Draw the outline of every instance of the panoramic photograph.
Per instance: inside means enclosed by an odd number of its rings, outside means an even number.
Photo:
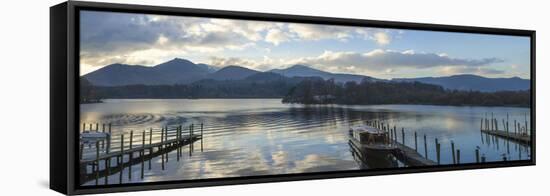
[[[263,21],[92,11],[82,10],[79,17],[79,108],[79,185],[88,186],[173,181],[343,171],[373,171],[390,168],[398,169],[531,160],[531,70],[530,37],[418,30]]]

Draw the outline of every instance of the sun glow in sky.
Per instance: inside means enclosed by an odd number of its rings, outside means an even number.
[[[88,11],[81,11],[80,32],[80,63],[82,75],[114,63],[121,63],[133,65],[153,66],[177,57],[190,60],[195,63],[203,63],[219,67],[230,65],[237,65],[261,71],[279,68],[284,68],[297,64],[305,64],[317,69],[337,73],[352,73],[387,79],[396,78],[443,76],[462,74],[473,74],[489,77],[520,77],[526,79],[530,79],[530,41],[528,37],[408,30],[290,23],[170,16]]]

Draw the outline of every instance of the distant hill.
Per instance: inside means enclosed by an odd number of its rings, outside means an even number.
[[[333,73],[327,72],[312,68],[308,66],[304,65],[295,65],[285,69],[275,69],[268,71],[270,72],[277,73],[289,77],[316,77],[314,76],[320,77],[326,80],[333,79],[337,82],[341,82],[341,83],[350,81],[354,81],[358,83],[365,79],[371,81],[382,81],[379,79],[373,78],[368,76],[351,74],[347,74]]]
[[[137,65],[116,64],[112,64],[82,76],[96,86],[117,86],[138,84],[151,85],[174,84],[187,84],[203,78],[209,74],[215,72],[215,68],[204,64],[195,64],[190,61],[183,59],[176,58],[172,60],[152,67]]]
[[[234,66],[228,66],[221,69],[215,72],[210,74],[206,77],[207,79],[220,80],[238,80],[243,79],[260,72],[255,70],[249,69],[244,67],[236,66],[232,65]]]
[[[395,78],[390,81],[405,82],[410,82],[415,81],[428,84],[433,84],[442,86],[443,88],[455,90],[469,90],[487,92],[491,92],[509,90],[513,91],[522,90],[526,90],[530,89],[530,80],[522,79],[518,77],[506,78],[488,78],[475,75],[467,74],[462,75],[457,75],[442,77],[434,77],[412,78]]]
[[[223,81],[232,80],[243,80],[255,82],[269,81],[293,78],[305,78],[318,77],[326,80],[333,79],[337,83],[343,83],[351,81],[361,83],[361,81],[376,82],[413,82],[413,81],[441,86],[446,89],[459,90],[469,90],[487,92],[501,91],[508,90],[513,91],[530,89],[530,80],[515,77],[509,78],[488,78],[475,75],[458,75],[442,77],[402,78],[395,78],[391,80],[384,80],[362,75],[333,73],[315,69],[305,65],[296,65],[283,69],[274,69],[264,72],[257,71],[236,65],[232,65],[219,69],[217,67],[204,64],[197,64],[185,59],[176,58],[152,67],[138,65],[116,64],[111,64],[81,77],[85,79],[95,86],[115,86],[138,85],[160,85],[191,84],[205,80]]]

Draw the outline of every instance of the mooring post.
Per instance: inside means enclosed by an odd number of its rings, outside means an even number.
[[[458,149],[456,150],[456,154],[457,158],[456,156],[457,164],[460,164],[460,150]]]
[[[437,156],[436,155],[437,158],[437,162],[439,166],[440,163],[440,143],[438,142],[436,142],[436,150]]]
[[[163,141],[167,142],[168,140],[168,125],[166,125],[165,128],[165,140]],[[167,153],[166,154],[165,159],[166,157],[166,162],[170,161],[169,160],[169,151],[167,150],[163,152]],[[166,147],[169,148],[169,145],[170,144],[166,143]]]
[[[180,141],[179,134],[180,136],[179,125],[176,129],[176,134],[177,146],[177,150],[176,152],[177,156],[177,160],[179,163],[180,155],[180,150],[179,146],[182,146],[180,145]]]
[[[203,139],[204,141],[203,134],[203,123],[201,123],[201,152],[203,152]]]
[[[480,161],[479,157],[480,159],[479,154],[479,147],[477,147],[475,151],[476,161],[476,163],[479,163]]]
[[[390,134],[390,140],[394,141],[393,140],[394,136],[393,135],[393,131],[389,130]]]
[[[452,156],[453,164],[456,164],[456,160],[455,151],[454,141],[451,140],[451,144]]]
[[[105,169],[106,173],[104,181],[104,184],[107,185],[108,183],[108,178],[110,175],[110,163],[111,157],[109,157],[105,159]]]
[[[144,164],[145,148],[145,136],[146,132],[144,130],[142,133],[142,142],[141,157],[140,155],[141,159],[141,179],[145,178],[144,177]]]
[[[415,149],[415,151],[418,151],[417,142],[417,133],[415,130],[414,135]]]
[[[149,152],[148,157],[149,155],[148,166],[149,166],[148,169],[151,170],[151,161],[153,157],[152,158],[153,154],[152,139],[152,128],[150,128],[149,135]]]
[[[192,134],[191,136],[192,132],[192,128],[190,124],[189,126],[189,156],[192,156],[191,149],[191,144],[193,141],[191,140]]]
[[[481,118],[480,125],[480,130],[483,130],[483,118]]]
[[[424,134],[424,144],[425,158],[428,159],[428,155],[427,146],[426,134]]]
[[[123,172],[124,155],[124,133],[122,133],[120,141],[120,148],[121,146],[120,153],[120,162],[118,164],[120,172],[119,181],[120,184],[122,184]]]
[[[404,146],[405,144],[405,136],[404,129],[403,127],[401,131],[402,135],[402,142]]]
[[[102,140],[101,143],[101,148],[104,149],[105,147],[105,140]],[[102,133],[105,133],[105,125],[106,124],[102,123]],[[107,139],[107,138],[108,137],[104,138]]]
[[[393,129],[395,138],[394,138],[397,143],[398,139],[397,130],[395,129]]]
[[[131,182],[132,167],[133,151],[132,152],[133,144],[133,130],[131,130],[130,135],[129,152],[129,165],[128,170],[129,170],[128,174],[128,178]]]
[[[98,185],[99,175],[100,166],[99,157],[100,152],[99,149],[99,141],[96,141],[96,152],[95,167],[96,167],[95,172],[95,185]]]
[[[109,123],[108,126],[108,139],[107,148],[106,152],[108,153],[110,152],[112,136],[111,123]],[[109,161],[110,163],[110,160]]]
[[[514,134],[517,134],[517,123],[515,119],[514,122]]]
[[[164,128],[162,128],[161,131],[161,145],[159,146],[161,154],[161,166],[163,171],[165,168],[164,160],[165,162],[164,153],[164,145],[163,147],[164,143]]]

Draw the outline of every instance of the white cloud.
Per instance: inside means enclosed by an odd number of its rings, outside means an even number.
[[[391,40],[390,36],[386,33],[382,32],[378,32],[374,34],[374,40],[380,45],[385,45],[389,44]]]
[[[344,41],[352,37],[351,33],[355,27],[348,27],[336,26],[322,25],[304,24],[300,24],[292,23],[288,24],[288,28],[289,32],[296,34],[298,38],[306,40],[336,39],[337,40]]]
[[[283,42],[289,41],[289,37],[282,31],[278,29],[272,29],[268,31],[268,32],[265,39],[266,42],[273,43],[274,45],[278,45]]]

